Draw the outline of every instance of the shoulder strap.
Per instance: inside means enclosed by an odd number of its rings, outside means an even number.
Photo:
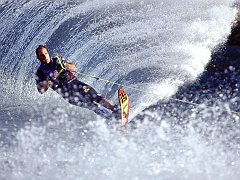
[[[62,69],[64,69],[65,68],[62,61],[61,56],[60,58],[59,54],[58,54],[55,56]]]

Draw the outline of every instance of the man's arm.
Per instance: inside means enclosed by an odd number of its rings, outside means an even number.
[[[76,73],[77,69],[74,63],[69,62],[65,61],[64,64],[64,66],[68,69],[72,71],[75,71]]]

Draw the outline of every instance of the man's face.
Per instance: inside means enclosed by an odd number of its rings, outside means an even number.
[[[50,56],[47,50],[48,49],[43,48],[42,48],[38,50],[38,58],[41,62],[42,63],[46,64],[50,63],[50,59],[51,61]]]

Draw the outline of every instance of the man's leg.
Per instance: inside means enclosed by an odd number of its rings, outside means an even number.
[[[104,98],[98,103],[108,109],[110,109],[112,111],[112,115],[117,119],[121,119],[121,111],[119,107],[115,104],[114,104],[109,100],[105,98]]]
[[[116,110],[113,108],[116,108],[116,105],[112,102],[109,100],[105,98],[101,98],[103,99],[100,101],[99,100],[99,104],[106,108],[111,110],[112,111]]]

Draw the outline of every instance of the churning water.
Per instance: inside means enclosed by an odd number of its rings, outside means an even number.
[[[2,79],[0,96],[2,100],[0,114],[1,120],[0,141],[0,179],[137,179],[233,179],[239,179],[239,117],[229,111],[221,110],[221,107],[228,108],[228,103],[217,103],[218,110],[202,104],[197,107],[192,107],[183,113],[177,106],[169,107],[177,113],[164,113],[171,110],[161,110],[145,111],[143,120],[134,119],[137,128],[121,129],[119,124],[107,125],[104,120],[85,109],[69,105],[53,92],[49,91],[43,95],[38,94],[35,86],[34,73],[39,64],[35,56],[35,50],[38,44],[45,44],[49,49],[51,54],[58,53],[76,64],[80,72],[96,75],[108,80],[124,84],[141,90],[127,89],[131,100],[131,111],[132,117],[147,107],[154,104],[160,100],[169,98],[185,83],[192,83],[203,71],[211,56],[211,51],[219,44],[225,41],[231,30],[231,24],[234,20],[236,12],[234,1],[224,0],[107,0],[0,0],[0,7],[0,53],[0,74]],[[117,86],[83,76],[78,76],[81,80],[88,83],[108,98],[116,102],[116,96]]]

